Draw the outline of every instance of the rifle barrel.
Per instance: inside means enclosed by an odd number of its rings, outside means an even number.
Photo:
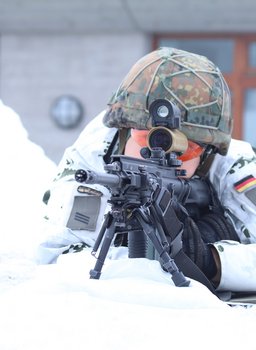
[[[114,187],[118,187],[120,184],[121,178],[117,175],[114,174],[100,173],[89,170],[80,169],[76,171],[75,176],[76,181],[82,183],[93,184],[97,184],[105,186]]]

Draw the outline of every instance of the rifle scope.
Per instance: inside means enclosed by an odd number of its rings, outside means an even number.
[[[152,124],[153,128],[149,132],[147,139],[148,146],[151,150],[154,148],[159,147],[163,149],[166,153],[177,152],[184,153],[188,147],[188,141],[186,135],[179,131],[181,118],[181,113],[179,108],[173,103],[167,100],[163,99],[158,99],[151,103],[149,108],[149,112],[152,118]]]

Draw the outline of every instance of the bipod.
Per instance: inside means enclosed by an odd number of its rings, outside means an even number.
[[[188,286],[190,282],[183,274],[178,268],[174,261],[167,252],[165,247],[159,238],[156,234],[155,230],[156,230],[154,223],[148,221],[146,216],[144,212],[141,208],[138,208],[132,212],[137,220],[141,227],[141,231],[150,239],[159,256],[163,263],[162,264],[163,268],[171,274],[174,284],[179,287]],[[113,241],[118,223],[111,212],[109,212],[106,217],[103,223],[102,227],[96,240],[92,251],[92,255],[95,256],[98,249],[101,243],[100,251],[94,268],[90,270],[90,279],[99,279],[101,275],[101,271],[103,266],[112,241]]]

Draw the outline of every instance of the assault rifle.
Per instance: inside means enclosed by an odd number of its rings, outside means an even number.
[[[129,257],[146,257],[148,238],[157,252],[163,268],[171,274],[175,286],[188,286],[190,282],[179,269],[174,261],[174,257],[182,248],[182,239],[183,225],[176,215],[175,208],[180,205],[195,203],[202,206],[209,204],[209,192],[206,184],[199,179],[186,180],[179,177],[186,174],[178,168],[181,164],[174,153],[167,154],[160,148],[153,148],[149,159],[138,159],[120,155],[112,156],[112,162],[104,167],[105,172],[101,173],[80,169],[75,174],[76,181],[82,183],[103,185],[110,190],[110,199],[111,209],[106,216],[92,251],[92,255],[96,256],[99,247],[101,246],[94,269],[90,270],[90,278],[99,279],[103,265],[113,239],[119,234],[128,233],[128,241]]]

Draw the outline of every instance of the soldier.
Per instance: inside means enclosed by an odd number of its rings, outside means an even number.
[[[108,190],[101,185],[84,186],[82,193],[74,179],[74,172],[80,168],[102,171],[105,163],[109,161],[111,154],[120,153],[139,158],[141,148],[147,145],[147,136],[152,127],[152,117],[149,112],[149,106],[155,101],[161,99],[169,101],[178,107],[181,112],[181,122],[180,131],[188,138],[188,148],[183,152],[177,152],[183,162],[182,168],[187,170],[187,177],[208,178],[212,189],[212,198],[211,205],[199,210],[194,205],[194,209],[176,213],[184,224],[183,239],[183,250],[219,291],[256,291],[255,261],[256,257],[256,167],[254,151],[248,143],[231,139],[232,121],[230,91],[219,69],[205,57],[172,48],[161,48],[141,58],[131,69],[110,101],[107,110],[103,112],[87,126],[73,146],[67,149],[59,166],[59,172],[52,186],[48,203],[48,230],[52,230],[50,237],[39,246],[38,259],[41,263],[55,263],[60,254],[79,250],[93,245],[101,226],[104,214],[108,209],[107,200],[109,196]]]

